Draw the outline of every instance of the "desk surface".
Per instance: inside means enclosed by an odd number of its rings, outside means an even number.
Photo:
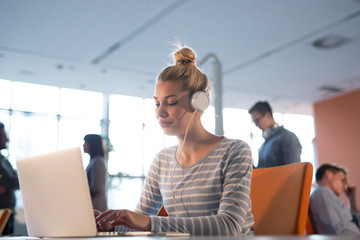
[[[245,240],[339,240],[337,239],[346,240],[352,240],[359,239],[359,237],[343,236],[315,235],[301,236],[260,236],[250,237],[232,236],[226,237],[228,236],[207,236],[199,237],[201,236],[185,237],[163,237],[141,236],[132,236],[110,237],[100,237],[78,238],[53,238],[59,240],[80,240],[84,239],[95,240],[118,240],[126,238],[130,240],[145,240],[164,239],[168,239],[179,240],[183,239],[190,240]],[[42,238],[37,238],[25,236],[10,237],[1,237],[1,240],[36,240]]]

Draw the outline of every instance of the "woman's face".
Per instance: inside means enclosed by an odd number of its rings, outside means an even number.
[[[90,153],[90,147],[88,142],[84,142],[83,147],[84,153]]]
[[[174,135],[178,136],[184,134],[185,130],[190,118],[193,111],[190,106],[189,99],[189,92],[183,91],[180,90],[182,86],[180,82],[167,81],[169,82],[158,82],[156,85],[154,98],[156,106],[156,117],[165,134],[170,135]]]

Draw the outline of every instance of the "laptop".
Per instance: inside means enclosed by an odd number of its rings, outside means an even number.
[[[20,159],[16,162],[22,197],[28,235],[32,237],[83,237],[106,236],[117,236],[121,235],[130,236],[187,236],[190,234],[176,233],[163,233],[157,234],[149,232],[108,232],[98,233],[96,227],[86,173],[83,165],[80,147],[76,147],[46,154]]]

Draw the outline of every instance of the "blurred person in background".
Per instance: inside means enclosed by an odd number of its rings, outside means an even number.
[[[106,211],[107,209],[106,183],[107,179],[107,171],[105,158],[105,154],[103,142],[101,136],[96,134],[89,134],[84,137],[84,144],[83,146],[84,152],[90,154],[90,160],[86,170],[89,186],[93,207],[95,209],[101,211]]]
[[[360,236],[359,215],[359,210],[356,203],[356,187],[348,178],[346,169],[342,167],[331,164],[322,164],[318,169],[316,173],[316,181],[317,185],[310,198],[309,209],[309,217],[316,234],[345,235],[351,235]],[[349,201],[350,209],[340,197],[344,192]]]
[[[19,183],[17,173],[13,168],[11,164],[6,157],[2,155],[1,150],[6,149],[8,144],[9,140],[6,133],[4,124],[0,121],[0,208],[7,208],[11,209],[11,214],[6,226],[5,227],[2,234],[5,235],[9,235],[14,233],[14,225],[15,219],[14,221],[16,201],[15,190],[19,190]]]
[[[249,112],[255,125],[262,130],[263,134],[264,142],[261,146],[259,150],[259,162],[257,168],[263,168],[279,166],[294,163],[300,162],[302,160],[300,158],[302,147],[298,138],[294,133],[288,130],[276,123],[273,117],[273,113],[271,108],[268,102],[264,101],[264,102],[259,101],[255,105],[250,108]]]

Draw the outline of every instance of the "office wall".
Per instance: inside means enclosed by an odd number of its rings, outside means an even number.
[[[360,90],[358,89],[349,93],[323,101],[314,104],[314,116],[316,132],[316,144],[318,165],[325,163],[335,163],[346,167],[349,171],[349,178],[357,185],[357,204],[360,208],[360,135]]]

